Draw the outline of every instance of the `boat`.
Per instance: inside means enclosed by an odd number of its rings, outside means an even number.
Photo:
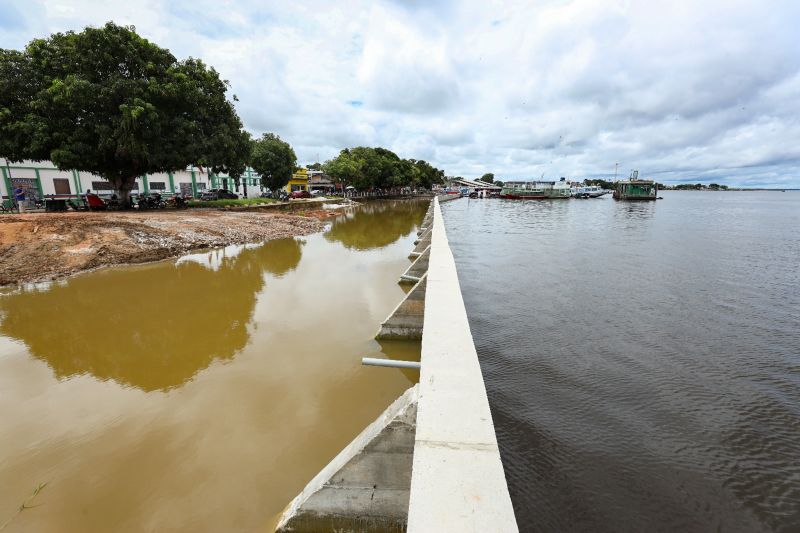
[[[609,193],[610,191],[606,190],[599,186],[595,185],[580,185],[571,187],[570,191],[573,198],[596,198],[600,197]]]
[[[551,199],[568,199],[570,196],[570,189],[563,177],[562,180],[557,182],[553,181],[529,181],[507,182],[504,185],[500,193],[500,198],[506,199],[525,200],[534,199],[538,200]]]
[[[655,201],[657,198],[657,184],[652,180],[638,179],[638,170],[634,170],[628,180],[620,181],[616,183],[616,188],[613,194],[613,198],[618,200],[635,201]]]

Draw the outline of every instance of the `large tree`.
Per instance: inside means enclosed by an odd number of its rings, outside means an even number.
[[[0,155],[12,160],[50,160],[59,168],[90,172],[108,179],[125,206],[137,177],[149,173],[181,170],[192,164],[205,165],[218,172],[227,171],[233,174],[243,171],[249,143],[232,103],[226,98],[227,82],[220,79],[217,72],[196,59],[178,60],[168,51],[139,36],[133,28],[108,23],[103,28],[87,28],[79,33],[59,33],[30,42],[24,51],[0,50]]]
[[[261,175],[261,184],[274,191],[284,187],[290,179],[296,167],[297,159],[293,148],[278,136],[272,133],[266,133],[252,144],[251,165],[254,170]]]
[[[492,173],[486,173],[478,179],[481,181],[488,183],[494,183],[494,174]]]
[[[422,160],[408,159],[402,159],[388,149],[367,147],[356,147],[349,149],[345,149],[335,158],[326,162],[324,166],[325,172],[333,178],[335,182],[344,185],[351,185],[358,189],[366,189],[374,187],[385,189],[408,186],[430,188],[433,183],[441,183],[445,173]]]

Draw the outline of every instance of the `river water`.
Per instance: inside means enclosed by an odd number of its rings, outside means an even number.
[[[419,359],[419,343],[378,343],[372,339],[379,325],[405,294],[396,281],[409,264],[407,257],[428,204],[417,202],[373,203],[336,219],[326,232],[301,238],[272,241],[259,246],[231,247],[150,265],[102,270],[50,285],[0,293],[0,525],[10,519],[3,532],[268,531],[281,511],[315,474],[387,406],[418,379],[418,372],[360,366],[361,356]],[[48,483],[22,513],[14,514],[40,483]]]
[[[664,201],[645,203],[617,202],[609,198],[547,202],[519,202],[496,200],[460,200],[442,205],[444,217],[485,379],[510,492],[521,531],[800,531],[800,192],[663,192]]]

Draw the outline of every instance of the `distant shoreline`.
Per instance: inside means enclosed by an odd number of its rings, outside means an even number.
[[[760,191],[775,192],[800,191],[800,188],[787,188],[783,189],[779,188],[772,189],[766,188],[730,188],[726,189],[659,189],[659,191],[682,192],[753,192]]]

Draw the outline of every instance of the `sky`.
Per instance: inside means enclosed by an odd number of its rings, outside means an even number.
[[[135,26],[137,32],[181,58],[201,58],[230,82],[230,93],[238,96],[237,110],[250,133],[275,132],[294,146],[300,165],[329,159],[348,146],[383,146],[406,158],[425,159],[450,174],[474,178],[491,171],[498,179],[611,177],[628,175],[632,169],[664,183],[709,182],[748,187],[800,188],[800,1],[674,0],[595,0],[511,2],[479,1],[344,1],[106,0],[0,0],[0,47],[22,49],[32,38],[112,22]]]

